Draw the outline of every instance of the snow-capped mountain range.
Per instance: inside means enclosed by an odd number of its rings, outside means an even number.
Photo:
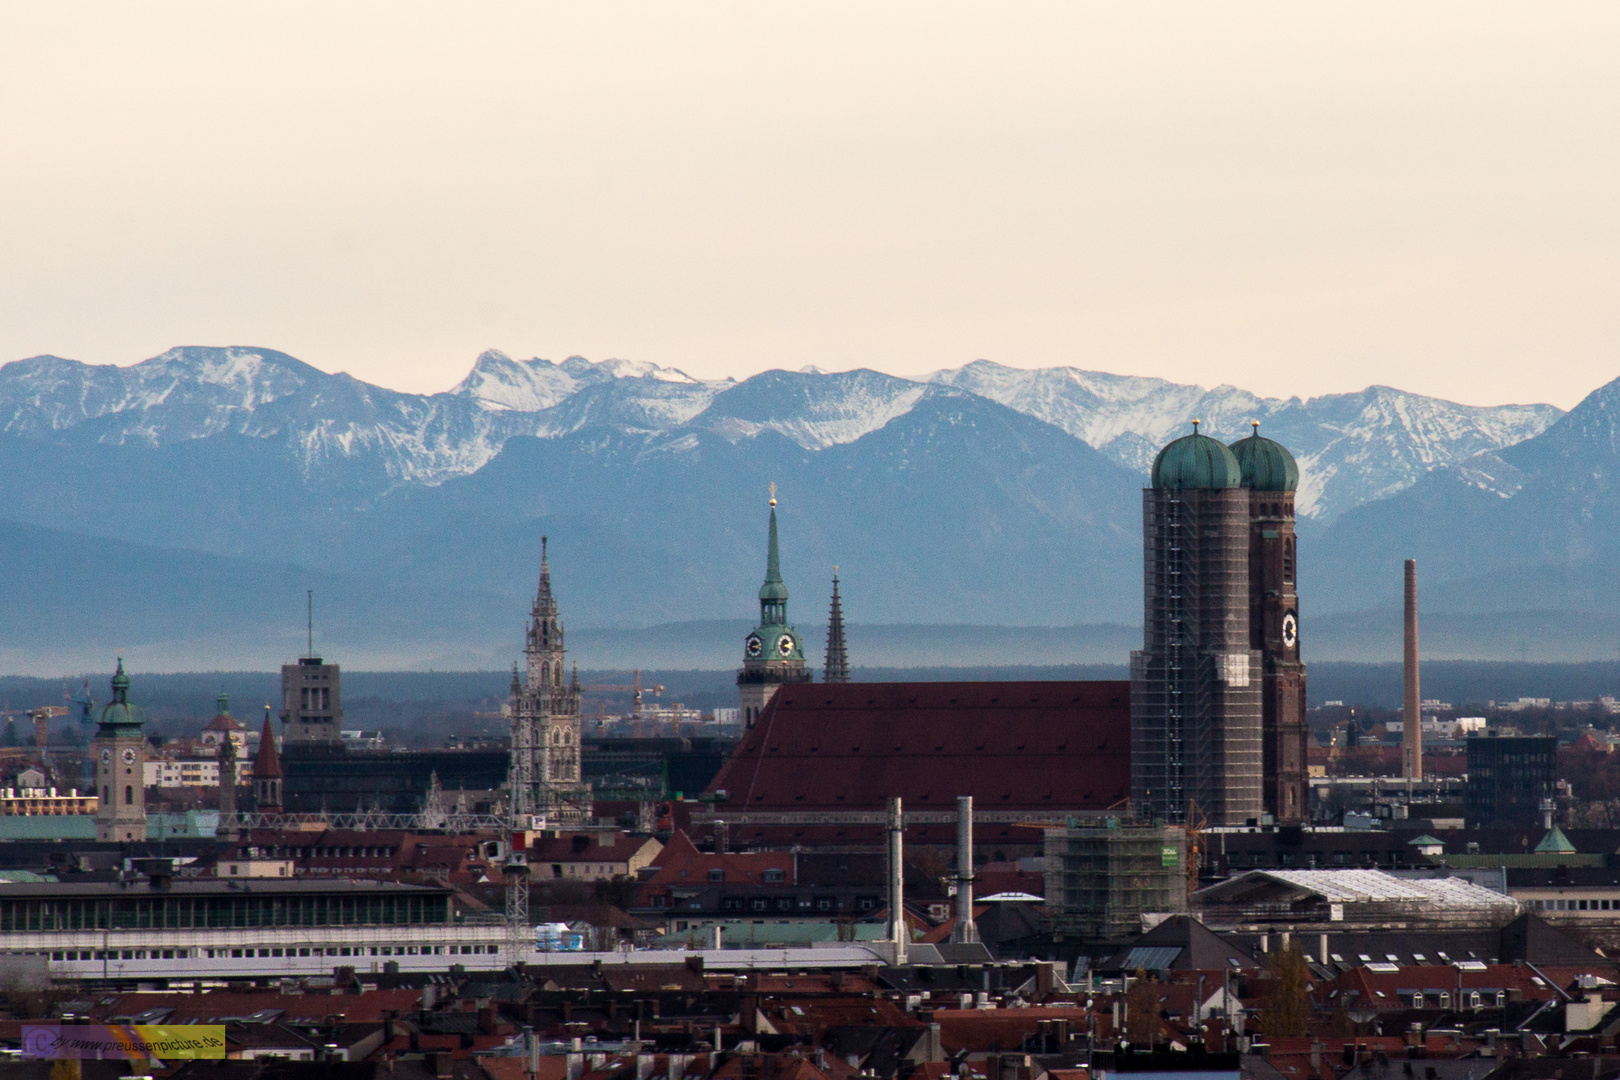
[[[259,348],[181,348],[129,367],[93,366],[46,355],[1,366],[0,371],[0,671],[86,664],[121,646],[149,667],[271,666],[300,649],[305,588],[317,590],[318,621],[354,665],[405,666],[451,656],[474,666],[509,663],[533,588],[540,534],[550,533],[556,586],[572,627],[598,627],[597,666],[660,667],[636,626],[752,617],[763,560],[765,485],[780,483],[784,570],[802,623],[820,621],[832,565],[840,563],[847,616],[860,625],[1131,626],[1141,618],[1141,491],[1153,454],[1198,416],[1205,431],[1233,441],[1255,421],[1294,451],[1301,465],[1301,611],[1308,656],[1394,657],[1400,558],[1419,557],[1424,586],[1455,622],[1456,649],[1580,652],[1596,647],[1556,636],[1557,626],[1597,626],[1619,609],[1620,382],[1599,390],[1566,416],[1550,405],[1465,406],[1384,387],[1302,401],[1065,368],[1021,370],[981,361],[910,380],[874,371],[768,371],[743,380],[700,381],[676,369],[631,361],[521,360],[486,351],[460,383],[442,394],[402,394]],[[1041,656],[1065,653],[1057,638]]]
[[[1292,448],[1301,463],[1301,513],[1324,523],[1352,507],[1403,490],[1433,468],[1518,443],[1541,432],[1561,414],[1551,405],[1466,406],[1384,387],[1309,399],[1264,398],[1228,385],[1211,389],[1063,367],[1023,371],[982,360],[914,381],[872,371],[768,373],[741,382],[699,380],[673,368],[622,360],[515,360],[493,349],[478,357],[467,377],[445,394],[403,394],[318,369],[273,349],[181,347],[132,366],[88,365],[47,355],[0,366],[0,431],[15,436],[157,446],[229,433],[275,442],[294,457],[307,478],[336,461],[360,459],[373,464],[391,484],[436,484],[475,472],[495,457],[513,435],[552,439],[597,426],[626,434],[662,435],[691,425],[736,442],[774,430],[809,452],[855,441],[913,409],[930,383],[955,387],[1054,425],[1135,473],[1145,472],[1158,448],[1199,416],[1205,431],[1230,440],[1247,435],[1251,419]]]

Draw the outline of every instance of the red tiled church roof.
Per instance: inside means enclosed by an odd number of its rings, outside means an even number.
[[[1130,765],[1129,683],[1121,681],[982,682],[803,684],[781,686],[708,788],[729,794],[729,806],[739,811],[827,811],[881,808],[889,796],[903,797],[907,810],[954,809],[956,796],[973,795],[976,810],[1053,811],[1104,810],[1129,795]]]

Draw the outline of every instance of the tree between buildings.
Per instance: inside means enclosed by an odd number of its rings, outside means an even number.
[[[1261,1028],[1268,1038],[1306,1036],[1311,1013],[1310,973],[1298,940],[1292,940],[1271,954],[1263,1008],[1260,1019]]]
[[[1125,1004],[1125,1037],[1132,1046],[1151,1049],[1159,1039],[1162,1030],[1159,989],[1156,982],[1143,970],[1139,968],[1126,995]]]

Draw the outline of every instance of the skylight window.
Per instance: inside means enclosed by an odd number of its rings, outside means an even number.
[[[1359,960],[1364,963],[1372,963],[1372,957],[1368,954],[1358,954]]]
[[[1345,962],[1341,954],[1334,953],[1330,955],[1332,960],[1336,963],[1342,964]]]
[[[1427,963],[1425,954],[1413,952],[1413,959],[1420,963]]]

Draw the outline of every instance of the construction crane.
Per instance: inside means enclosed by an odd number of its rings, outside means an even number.
[[[632,684],[608,684],[586,685],[581,687],[582,693],[632,693],[632,715],[639,716],[643,701],[643,695],[660,696],[665,687],[661,684],[643,687],[641,680],[641,672],[638,668],[634,673],[634,680]]]
[[[91,695],[89,679],[85,677],[79,694],[73,694],[64,685],[63,698],[69,705],[77,707],[78,719],[86,748],[90,744],[95,726],[94,713],[94,701]],[[87,752],[84,757],[83,768],[84,791],[94,791],[94,764],[92,755]]]
[[[508,844],[502,870],[506,883],[505,911],[512,964],[520,964],[532,951],[531,936],[533,932],[529,919],[530,884],[526,850],[527,835],[534,825],[533,774],[534,725],[523,708],[515,707],[512,713],[508,786]],[[517,673],[514,667],[514,699],[516,699]]]
[[[68,715],[69,709],[64,706],[48,706],[31,709],[28,714],[34,723],[36,746],[43,752],[47,746],[49,737],[49,722],[53,717]]]

